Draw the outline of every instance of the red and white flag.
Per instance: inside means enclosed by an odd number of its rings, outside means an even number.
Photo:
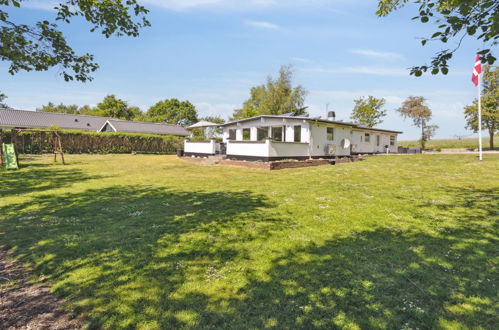
[[[479,83],[479,76],[481,72],[481,66],[480,55],[478,54],[477,53],[476,58],[475,65],[474,65],[472,77],[472,81],[476,87]]]

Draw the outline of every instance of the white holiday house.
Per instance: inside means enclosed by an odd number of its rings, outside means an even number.
[[[220,126],[223,130],[223,142],[209,141],[185,141],[184,152],[185,156],[205,156],[219,154],[225,155],[230,159],[271,161],[285,159],[335,158],[358,154],[397,153],[397,135],[403,132],[361,126],[353,123],[338,121],[334,120],[333,113],[329,112],[327,119],[293,116],[289,114],[277,116],[273,115],[264,115],[226,123]]]

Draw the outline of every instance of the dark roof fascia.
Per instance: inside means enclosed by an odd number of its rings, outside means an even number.
[[[355,129],[364,130],[369,130],[385,132],[391,133],[402,134],[402,131],[389,130],[385,129],[373,128],[362,127],[352,123],[337,121],[333,121],[322,119],[306,117],[289,117],[266,115],[262,115],[260,116],[252,117],[226,123],[219,126],[220,127],[236,125],[239,123],[244,122],[250,121],[257,120],[261,118],[286,119],[307,120],[305,121],[318,122],[329,124],[340,125],[351,127]]]
[[[243,119],[237,121],[233,121],[223,124],[219,125],[219,127],[221,127],[235,125],[238,123],[256,120],[263,118],[280,119],[304,120],[308,121],[321,122],[332,124],[342,125],[349,126],[355,126],[355,124],[338,121],[332,121],[320,119],[316,119],[308,117],[295,116],[291,116],[285,117],[287,116],[269,115],[259,115],[261,116],[257,116]]]
[[[358,126],[353,127],[358,130],[369,131],[377,131],[391,133],[401,134],[403,133],[402,131],[398,131],[385,129],[375,128],[364,127]]]

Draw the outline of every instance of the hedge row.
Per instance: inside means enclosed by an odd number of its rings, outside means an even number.
[[[183,144],[183,138],[172,136],[164,136],[148,134],[124,133],[75,131],[59,130],[63,151],[66,153],[99,153],[103,154],[112,153],[159,153],[164,154],[175,153],[177,149],[182,148]],[[19,153],[30,154],[53,153],[53,133],[49,132],[30,132],[18,132],[16,147]],[[4,131],[3,138],[5,144],[11,141],[11,131]]]

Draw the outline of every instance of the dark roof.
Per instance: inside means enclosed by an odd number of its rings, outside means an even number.
[[[291,119],[303,120],[310,121],[326,123],[338,125],[351,126],[349,127],[365,130],[379,131],[384,132],[400,134],[404,132],[399,131],[383,129],[375,128],[371,128],[359,125],[351,122],[335,121],[325,119],[317,118],[313,118],[302,116],[290,116],[285,114],[283,115],[262,115],[235,121],[228,122],[219,126],[229,126],[234,125],[240,122],[250,121],[255,120],[262,118]]]
[[[220,125],[221,126],[228,126],[236,124],[240,122],[250,121],[255,120],[262,118],[287,119],[291,119],[302,120],[313,121],[326,122],[341,125],[351,126],[355,126],[355,124],[347,122],[323,120],[318,118],[311,118],[307,116],[292,116],[284,114],[285,115],[262,115],[243,119],[235,121],[228,122],[224,124]]]
[[[35,128],[45,128],[51,126],[56,126],[62,129],[72,129],[92,131],[98,131],[104,124],[108,118],[92,116],[45,112],[41,112],[10,109],[0,109],[0,127]]]
[[[108,122],[115,131],[119,132],[142,133],[157,134],[166,135],[187,136],[191,134],[182,126],[176,125],[157,123],[153,123],[130,121],[121,120],[115,119],[110,119],[106,121]]]
[[[45,128],[51,126],[56,126],[62,129],[71,129],[93,131],[100,131],[106,123],[110,123],[116,132],[123,132],[144,133],[169,135],[188,136],[189,132],[179,125],[174,125],[150,123],[139,122],[120,120],[112,118],[93,116],[31,111],[10,109],[0,109],[0,128]]]

